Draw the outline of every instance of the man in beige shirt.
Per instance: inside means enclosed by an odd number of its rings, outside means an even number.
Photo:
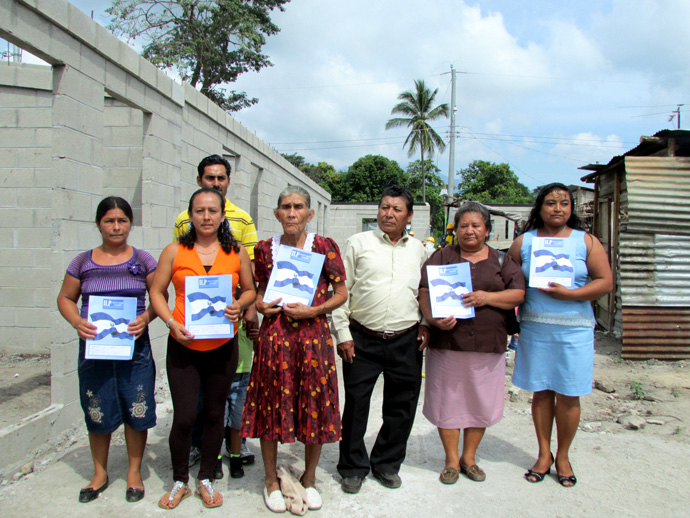
[[[421,385],[422,351],[428,340],[428,327],[418,325],[421,317],[417,301],[417,291],[420,279],[420,270],[427,257],[422,242],[409,236],[405,230],[413,215],[413,197],[407,188],[394,186],[384,190],[378,209],[378,229],[357,234],[348,239],[343,256],[347,276],[348,301],[332,313],[339,354],[343,360],[343,375],[345,391],[345,403],[342,420],[343,427],[338,470],[343,479],[340,485],[346,493],[357,493],[369,470],[385,487],[396,488],[402,484],[398,472],[406,454],[406,446],[414,419]],[[383,423],[369,457],[364,443],[372,391],[381,372],[384,376]]]

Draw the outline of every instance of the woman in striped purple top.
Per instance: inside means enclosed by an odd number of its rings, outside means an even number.
[[[111,434],[124,422],[129,466],[127,481],[126,500],[130,502],[141,500],[144,495],[141,467],[148,432],[156,423],[154,391],[155,369],[148,333],[148,323],[157,317],[152,307],[146,307],[146,294],[152,282],[157,264],[152,255],[128,245],[127,240],[133,220],[132,208],[127,201],[118,197],[108,197],[101,201],[96,211],[96,224],[102,236],[102,244],[98,247],[79,254],[69,265],[57,301],[59,312],[77,331],[79,338],[79,356],[78,369],[80,401],[84,412],[94,466],[94,474],[89,484],[80,490],[79,502],[86,503],[96,499],[109,485],[107,466]],[[134,297],[137,301],[137,318],[128,324],[126,332],[136,337],[132,360],[85,359],[86,340],[96,338],[99,327],[87,321],[90,296]],[[82,300],[81,311],[77,305],[80,296]]]

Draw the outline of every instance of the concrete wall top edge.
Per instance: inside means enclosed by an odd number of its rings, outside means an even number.
[[[179,88],[175,89],[174,80],[164,73],[160,75],[153,72],[150,67],[156,68],[127,44],[119,39],[76,7],[64,0],[14,0],[19,3],[38,13],[51,23],[104,58],[133,75],[141,82],[154,89],[180,106],[183,106],[183,99],[179,94]],[[60,57],[46,54],[46,49],[39,49],[22,43],[22,48],[53,64],[63,63]],[[148,72],[140,76],[141,69]]]

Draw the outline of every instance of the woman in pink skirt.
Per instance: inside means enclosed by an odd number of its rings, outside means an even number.
[[[485,481],[485,472],[477,465],[475,455],[486,429],[500,421],[503,415],[505,370],[506,332],[505,315],[524,300],[525,282],[519,266],[512,258],[493,249],[485,243],[492,228],[488,209],[474,201],[461,206],[455,216],[455,228],[458,244],[437,250],[427,261],[425,265],[450,265],[469,262],[473,291],[461,295],[464,307],[474,307],[474,318],[457,319],[452,315],[445,318],[432,318],[429,285],[426,267],[423,268],[419,291],[419,303],[424,317],[431,325],[431,338],[426,357],[426,380],[423,413],[428,420],[438,427],[446,458],[440,481],[445,484],[454,484],[462,472],[473,481]],[[460,429],[464,430],[462,451],[459,455]],[[455,288],[451,295],[461,292]]]

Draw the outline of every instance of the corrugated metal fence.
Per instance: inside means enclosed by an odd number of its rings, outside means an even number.
[[[625,178],[621,194],[621,222],[619,238],[619,276],[623,322],[623,357],[633,359],[655,358],[672,359],[690,358],[690,202],[690,158],[670,157],[625,157]]]

